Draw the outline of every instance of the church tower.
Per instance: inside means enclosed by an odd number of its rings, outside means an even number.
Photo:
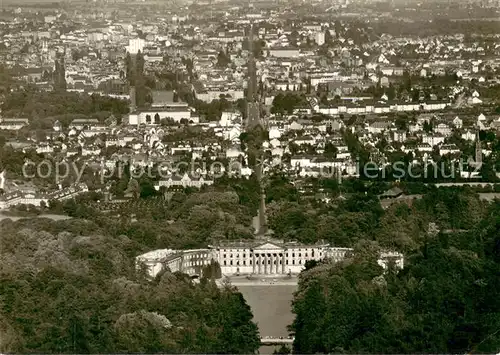
[[[65,52],[63,53],[57,53],[54,65],[53,81],[54,87],[58,90],[63,90],[65,91],[67,89],[65,69]]]

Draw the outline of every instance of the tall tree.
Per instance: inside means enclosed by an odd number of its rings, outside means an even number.
[[[133,60],[129,52],[128,54],[128,51],[125,60],[126,73],[126,77],[130,86],[134,86],[135,84],[135,71],[136,69],[134,65]]]
[[[144,107],[147,101],[147,95],[148,91],[146,87],[146,80],[144,76],[144,67],[145,63],[144,58],[141,52],[139,51],[136,56],[135,84],[136,92],[136,103],[137,107]]]
[[[222,68],[226,68],[231,62],[230,58],[229,58],[225,52],[221,50],[218,55],[217,60],[217,67]]]

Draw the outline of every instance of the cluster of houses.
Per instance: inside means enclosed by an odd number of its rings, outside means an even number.
[[[263,107],[268,111],[265,118],[270,137],[263,146],[268,158],[268,168],[279,166],[295,177],[316,176],[327,168],[349,176],[357,176],[356,162],[345,139],[345,131],[356,134],[361,144],[370,151],[372,159],[384,164],[392,152],[412,153],[413,162],[432,160],[433,155],[460,157],[462,153],[456,143],[456,136],[468,142],[477,141],[478,130],[499,132],[500,118],[491,113],[478,115],[460,112],[463,107],[480,109],[495,101],[480,94],[500,82],[498,74],[500,46],[493,41],[468,41],[463,34],[422,37],[383,35],[371,40],[354,38],[353,33],[361,34],[349,22],[303,20],[291,24],[276,15],[286,10],[261,11],[256,9],[242,12],[236,8],[220,6],[220,16],[211,16],[204,27],[189,12],[165,15],[148,10],[138,18],[133,5],[104,3],[98,13],[76,5],[72,14],[61,10],[42,10],[43,16],[26,8],[12,9],[14,20],[1,22],[3,48],[0,52],[0,60],[11,68],[15,78],[33,84],[44,90],[52,90],[62,72],[66,90],[90,94],[97,93],[128,100],[132,103],[130,112],[119,125],[113,116],[102,122],[93,118],[77,118],[66,127],[56,120],[51,130],[32,136],[25,141],[7,141],[17,149],[34,149],[41,155],[82,161],[92,168],[112,170],[119,162],[128,161],[134,167],[144,168],[168,162],[164,177],[154,183],[156,189],[176,187],[199,187],[213,184],[216,176],[209,163],[225,161],[217,172],[236,172],[244,177],[252,174],[239,138],[245,129],[242,116],[238,110],[224,110],[217,121],[208,121],[193,106],[174,97],[171,90],[151,90],[152,104],[146,107],[135,107],[136,92],[128,86],[126,56],[142,53],[145,63],[145,76],[157,78],[156,86],[190,85],[195,99],[208,104],[221,98],[234,103],[245,98],[249,53],[246,41],[252,38],[257,57],[256,74]],[[418,100],[412,99],[409,91],[394,93],[394,84],[417,78],[433,80],[441,77],[453,77],[448,87],[439,85],[424,96],[424,88],[417,85]],[[307,100],[291,114],[269,114],[275,98],[285,92],[305,96]],[[36,205],[50,197],[34,194],[18,196],[6,192],[2,197],[5,206],[32,201]],[[0,117],[0,130],[16,131],[28,126],[32,117],[16,118]],[[171,167],[186,159],[206,164],[180,172]],[[196,139],[183,137],[176,129],[186,126],[196,128],[200,133]],[[480,155],[492,155],[492,147],[485,143],[479,147]],[[21,17],[33,20],[33,28],[27,29],[16,19]],[[384,95],[366,94],[371,87],[383,88]],[[404,126],[394,120],[398,115],[408,115]],[[158,79],[165,72],[171,76],[166,82]],[[169,139],[173,135],[179,135],[178,140]],[[326,101],[316,94],[326,95]]]
[[[197,80],[193,81],[193,91],[199,100],[210,102],[223,96],[232,102],[245,97],[247,53],[245,43],[249,35],[249,24],[254,22],[253,40],[261,42],[257,71],[258,81],[267,99],[271,99],[275,92],[313,90],[324,84],[330,85],[332,96],[348,95],[356,89],[377,85],[387,87],[396,80],[410,74],[422,77],[443,76],[451,74],[464,81],[474,81],[482,85],[490,85],[500,82],[496,70],[500,65],[500,44],[484,45],[479,41],[469,43],[463,34],[420,37],[385,35],[360,41],[352,37],[351,24],[326,21],[294,21],[293,26],[276,15],[286,10],[279,8],[272,11],[250,10],[243,13],[236,7],[219,7],[222,16],[206,18],[206,26],[200,27],[197,18],[200,13],[168,13],[148,12],[139,17],[132,5],[121,4],[119,9],[102,3],[99,13],[89,12],[87,8],[76,6],[71,13],[60,10],[46,10],[42,18],[38,12],[23,8],[7,10],[14,16],[1,24],[3,49],[0,53],[0,60],[12,69],[17,78],[33,83],[43,89],[53,89],[56,63],[64,63],[64,74],[67,90],[80,92],[99,93],[128,98],[125,60],[127,53],[134,55],[140,52],[144,55],[146,73],[153,73],[165,70],[183,74],[196,73]],[[357,109],[359,113],[421,110],[423,105],[410,105],[403,102],[380,104],[376,102]],[[424,109],[436,109],[449,103],[448,97],[440,97],[424,104]],[[173,119],[190,118],[185,107],[171,107]],[[141,123],[149,114],[153,123],[157,113],[162,119],[162,113],[153,111],[136,118]],[[32,29],[26,29],[21,21],[15,21],[20,16],[33,22]],[[222,64],[219,57],[222,52],[225,59]],[[112,17],[117,10],[121,18]]]
[[[56,191],[45,193],[40,192],[35,189],[18,189],[0,194],[0,210],[4,209],[9,209],[16,206],[21,205],[40,207],[41,206],[49,206],[49,201],[53,200],[58,201],[63,201],[74,198],[78,195],[89,191],[87,185],[83,183],[79,183],[67,188],[62,188]]]
[[[157,166],[162,168],[161,178],[155,181],[155,188],[159,190],[175,187],[200,187],[213,184],[216,178],[224,173],[234,173],[248,177],[254,172],[247,165],[247,153],[241,146],[240,135],[244,131],[241,115],[235,111],[224,111],[219,121],[195,123],[185,123],[200,130],[199,139],[185,139],[180,135],[178,140],[170,139],[181,123],[172,126],[154,125],[118,125],[114,122],[108,125],[93,120],[77,119],[64,129],[59,122],[55,122],[51,132],[47,132],[44,141],[30,141],[20,149],[32,149],[50,159],[64,154],[68,161],[79,160],[96,169],[104,169],[105,175],[127,160],[135,169],[145,169]],[[340,173],[345,176],[358,176],[359,169],[342,132],[350,131],[356,134],[361,144],[368,148],[374,161],[388,163],[387,154],[395,152],[412,153],[413,162],[431,161],[434,151],[443,156],[461,157],[463,152],[451,139],[458,137],[471,143],[477,140],[479,129],[500,132],[500,118],[493,116],[464,117],[452,116],[446,112],[422,113],[404,127],[396,127],[395,120],[383,115],[371,115],[349,124],[348,117],[331,116],[321,121],[313,120],[304,116],[291,115],[287,118],[270,116],[268,120],[269,140],[262,144],[267,157],[266,169],[279,167],[293,177],[300,178],[330,173]],[[79,192],[85,192],[86,188],[80,186],[69,190],[45,195],[31,192],[26,194],[19,191],[3,194],[1,207],[5,208],[17,204],[29,204],[38,205],[53,198],[65,198]],[[493,153],[492,148],[484,143],[481,147],[481,155],[487,156]],[[378,144],[383,140],[387,143],[383,149]],[[432,122],[432,127],[424,128]]]

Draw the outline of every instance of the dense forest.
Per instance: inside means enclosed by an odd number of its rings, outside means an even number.
[[[51,202],[42,212],[66,214],[74,219],[56,222],[45,219],[33,219],[14,222],[5,219],[0,225],[0,328],[7,336],[2,338],[1,351],[81,352],[174,352],[251,353],[259,347],[257,328],[251,321],[252,314],[240,294],[230,288],[219,289],[208,279],[197,285],[183,275],[166,272],[150,283],[133,268],[133,257],[156,248],[199,248],[217,240],[252,239],[251,216],[255,215],[259,197],[256,181],[252,179],[221,179],[216,186],[150,195],[151,186],[144,181],[137,182],[135,197],[122,204],[96,202],[103,197],[94,192],[63,203]],[[347,181],[340,185],[334,180],[308,180],[310,187],[328,192],[333,198],[329,204],[301,192],[283,176],[273,175],[268,181],[267,194],[269,225],[278,237],[308,243],[324,240],[335,246],[356,246],[355,257],[337,265],[308,263],[308,270],[301,275],[293,309],[297,317],[291,329],[296,334],[295,351],[301,353],[330,352],[358,353],[363,352],[401,353],[428,352],[488,351],[500,345],[495,331],[499,329],[500,251],[500,204],[481,201],[475,190],[464,188],[438,188],[421,184],[399,185],[407,193],[420,193],[420,198],[382,208],[378,196],[390,186],[382,182],[367,183],[357,180]],[[384,274],[375,259],[380,248],[405,252],[406,264],[404,271]]]
[[[152,281],[147,281],[143,274],[135,271],[133,260],[140,248],[138,244],[124,235],[116,237],[95,232],[98,228],[88,220],[77,220],[56,222],[45,219],[16,221],[5,220],[0,223],[0,352],[89,353],[159,353],[254,353],[260,344],[257,327],[251,320],[252,314],[242,295],[229,286],[218,288],[213,281],[205,278],[196,284],[186,275],[166,271]]]
[[[500,200],[488,205],[472,195],[443,193],[424,196],[420,204],[409,209],[405,205],[394,206],[384,214],[381,232],[384,238],[398,238],[400,242],[407,240],[404,271],[397,272],[392,267],[386,274],[377,263],[379,244],[375,241],[363,240],[357,243],[355,257],[336,264],[322,263],[315,265],[308,264],[309,269],[300,275],[299,286],[293,302],[293,308],[296,318],[290,329],[295,335],[294,352],[303,354],[326,353],[497,353],[500,347]],[[463,228],[467,230],[442,230],[431,221],[430,228],[424,228],[416,221],[426,215],[443,227]]]

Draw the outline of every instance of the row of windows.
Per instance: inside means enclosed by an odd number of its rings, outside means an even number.
[[[197,266],[206,265],[210,262],[207,260],[192,260],[194,261],[189,261],[183,264],[187,267],[192,266]],[[168,265],[170,268],[174,267],[178,267],[182,264],[181,263],[180,259],[176,259],[176,260],[169,262]]]
[[[239,254],[236,254],[234,257],[232,252],[229,256],[229,258],[233,258],[233,257],[239,258]],[[315,258],[315,254],[314,249],[311,253],[311,257]],[[294,259],[296,255],[296,253],[291,253],[291,255]],[[225,259],[227,258],[227,254],[223,254],[223,258]],[[308,257],[308,253],[306,251],[305,255],[306,259]],[[249,253],[249,257],[253,257],[254,255],[252,252],[250,255]],[[302,257],[302,253],[298,253],[298,257]],[[246,254],[242,254],[242,258],[246,258]],[[286,257],[289,257],[289,253],[286,253]],[[319,256],[323,255],[322,254],[320,251]]]
[[[187,267],[192,266],[198,266],[205,265],[208,263],[205,261],[193,261],[191,262],[187,262],[185,266]]]
[[[235,261],[234,265],[238,266],[242,265],[245,266],[247,265],[245,260],[244,259],[240,265],[240,261]],[[274,260],[272,265],[283,265],[281,260]],[[224,266],[228,266],[228,261],[224,259],[223,264]],[[295,260],[291,260],[291,264],[290,265],[296,265]],[[265,265],[265,260],[261,260],[260,265]],[[229,263],[230,266],[234,266],[233,265],[233,260],[230,260]],[[285,260],[285,265],[289,265],[289,260]],[[298,260],[298,265],[302,265],[302,260]],[[267,262],[268,265],[271,265],[271,260],[268,259]],[[252,265],[252,260],[250,260],[248,265]],[[255,265],[259,265],[259,261],[256,261]]]
[[[185,258],[188,259],[204,259],[208,258],[208,254],[204,253],[206,254],[189,254],[185,255]]]
[[[223,252],[240,252],[240,251],[242,252],[246,250],[249,250],[247,249],[235,249],[237,250],[231,249],[223,249]],[[300,252],[303,250],[300,248],[298,249],[295,250],[299,252]],[[308,252],[308,250],[310,249],[306,248],[302,251]],[[312,252],[314,252],[314,249],[311,249]],[[292,248],[290,249],[294,250],[296,249]]]

